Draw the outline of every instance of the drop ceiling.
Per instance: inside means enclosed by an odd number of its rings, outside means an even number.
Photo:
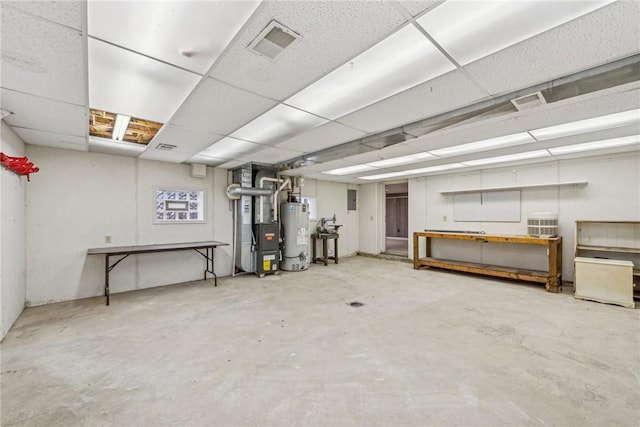
[[[380,175],[376,182],[446,171],[448,167],[491,167],[490,159],[545,151],[545,155],[521,161],[546,160],[576,155],[561,147],[640,135],[640,118],[624,126],[544,141],[533,141],[452,156],[423,155],[406,165],[403,157],[481,141],[640,108],[640,25],[640,2],[630,1],[564,1],[540,2],[363,1],[118,1],[1,1],[1,109],[11,113],[3,119],[28,144],[96,152],[176,163],[199,163],[231,169],[248,162],[275,165],[286,174],[343,182],[364,183],[363,175]],[[89,136],[90,108],[164,124],[147,146]],[[573,83],[619,63],[633,74],[617,84],[552,102],[538,102],[531,108],[518,110],[509,101],[570,81],[567,93],[571,93]],[[258,35],[274,21],[300,36],[273,60],[248,48]],[[365,163],[375,165],[360,174],[332,175],[325,172]],[[597,153],[640,150],[638,143],[610,148],[603,142]]]

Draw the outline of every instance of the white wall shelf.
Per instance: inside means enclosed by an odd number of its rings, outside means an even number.
[[[585,186],[589,183],[586,181],[574,181],[570,182],[553,183],[543,184],[537,184],[513,186],[496,187],[453,190],[440,191],[439,193],[443,195],[449,195],[471,193],[481,193],[488,192],[507,191],[516,190],[535,189],[559,187],[568,187],[572,186],[579,187]]]

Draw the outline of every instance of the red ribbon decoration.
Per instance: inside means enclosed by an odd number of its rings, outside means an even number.
[[[5,168],[11,170],[16,173],[20,175],[26,175],[29,182],[30,180],[29,174],[38,172],[39,168],[34,166],[32,162],[29,162],[27,157],[16,157],[8,156],[3,153],[0,153],[0,161]]]

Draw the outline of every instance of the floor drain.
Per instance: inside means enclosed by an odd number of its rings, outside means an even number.
[[[362,307],[364,304],[360,302],[355,301],[348,304],[349,305],[352,307]]]

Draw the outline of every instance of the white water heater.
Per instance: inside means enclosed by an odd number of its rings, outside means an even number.
[[[309,205],[305,203],[287,202],[280,205],[281,236],[283,241],[282,252],[282,259],[280,269],[286,271],[302,271],[308,269],[310,263],[309,252]]]

